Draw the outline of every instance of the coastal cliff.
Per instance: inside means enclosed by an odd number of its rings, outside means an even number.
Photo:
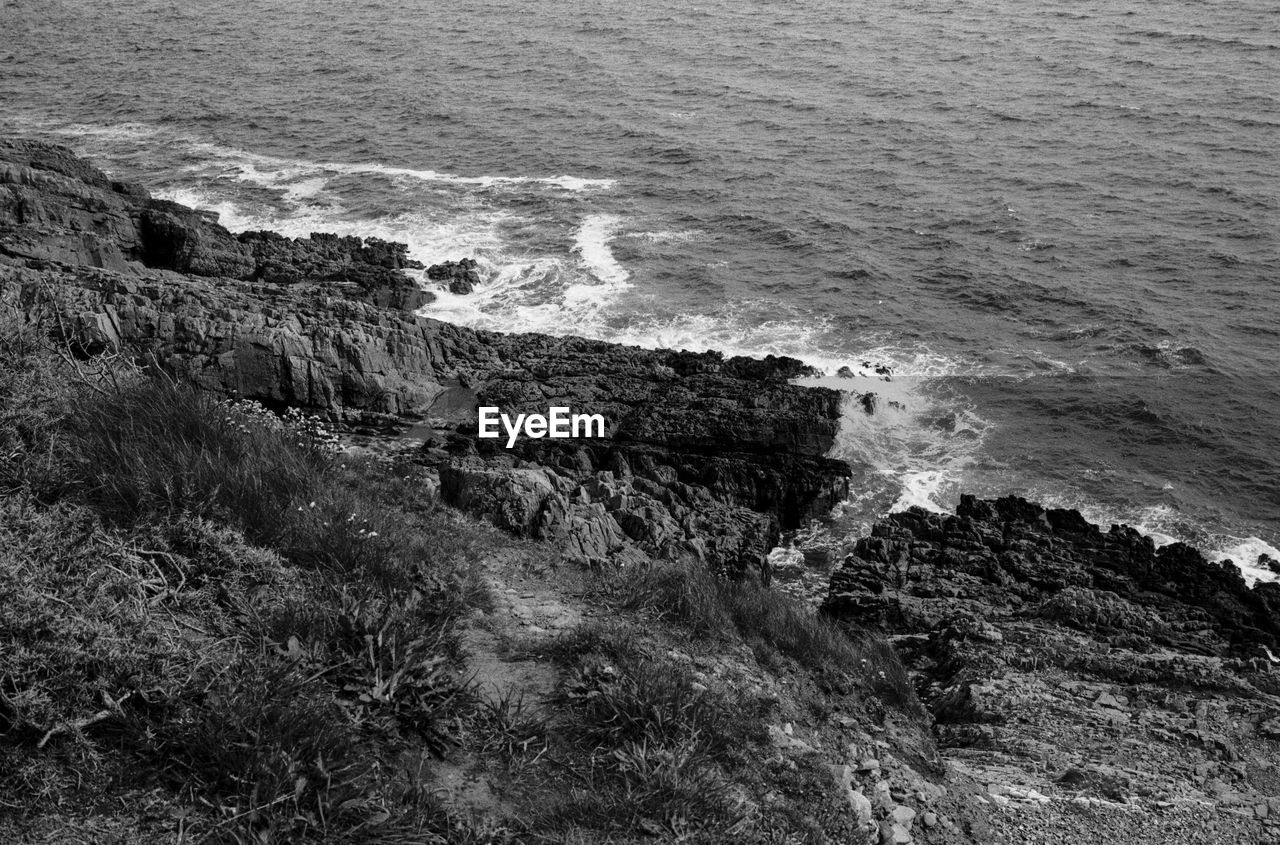
[[[402,245],[320,234],[297,240],[257,231],[234,236],[208,215],[150,196],[143,187],[111,180],[64,148],[23,141],[0,141],[0,296],[49,325],[77,355],[117,351],[209,391],[305,411],[424,446],[420,459],[438,469],[445,499],[526,537],[558,539],[577,559],[600,562],[636,551],[667,558],[690,557],[724,570],[760,569],[783,531],[824,513],[847,495],[848,468],[825,457],[839,425],[839,393],[789,384],[805,368],[793,359],[726,359],[719,354],[652,351],[577,338],[498,334],[462,328],[412,314],[431,298],[401,271],[414,268]],[[608,426],[603,440],[522,441],[510,451],[476,438],[476,407],[493,404],[509,414],[545,412],[553,404],[604,416]]]

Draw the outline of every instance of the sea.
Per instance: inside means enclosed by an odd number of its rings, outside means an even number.
[[[442,291],[423,314],[470,327],[591,337],[641,346],[796,356],[824,373],[807,381],[848,390],[846,416],[833,454],[852,465],[853,496],[817,528],[830,537],[854,537],[881,514],[913,505],[949,511],[962,493],[1014,494],[1197,546],[1216,559],[1232,558],[1250,578],[1276,579],[1258,556],[1280,556],[1280,18],[1273,0],[1042,0],[703,0],[634,2],[526,0],[0,0],[0,132],[63,142],[118,177],[143,181],[156,195],[217,212],[230,230],[324,231],[401,240],[422,263],[476,258],[484,283],[466,297]],[[872,415],[858,396],[876,393]]]

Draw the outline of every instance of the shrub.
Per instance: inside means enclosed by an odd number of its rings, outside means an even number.
[[[548,750],[547,721],[536,709],[528,704],[522,691],[518,692],[512,686],[494,698],[482,701],[475,714],[475,721],[480,733],[480,744],[483,749],[500,753],[510,766],[519,767],[535,764]]]
[[[648,569],[624,573],[611,587],[618,604],[629,609],[646,611],[665,621],[677,622],[697,636],[716,635],[736,631],[746,638],[761,640],[810,668],[839,667],[850,668],[859,656],[846,634],[830,621],[819,616],[795,599],[749,580],[736,581],[717,576],[704,567],[661,564]]]

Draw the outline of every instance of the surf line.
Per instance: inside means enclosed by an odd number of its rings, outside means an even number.
[[[602,414],[573,414],[566,406],[551,406],[547,413],[517,414],[514,420],[495,406],[480,406],[478,410],[478,438],[494,439],[502,437],[499,424],[507,436],[506,448],[512,449],[521,433],[530,438],[603,438],[605,434],[605,420]]]

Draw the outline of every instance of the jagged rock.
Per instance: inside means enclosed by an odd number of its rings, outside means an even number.
[[[874,626],[890,636],[911,673],[911,681],[935,720],[935,734],[942,749],[1003,779],[1012,770],[1028,771],[1026,760],[1070,762],[1056,789],[1090,794],[1098,800],[1127,803],[1134,796],[1175,794],[1180,800],[1254,801],[1268,784],[1249,773],[1269,767],[1280,720],[1265,704],[1279,687],[1271,658],[1280,632],[1280,593],[1264,582],[1250,589],[1234,566],[1214,564],[1185,544],[1160,547],[1127,526],[1099,528],[1074,511],[1046,508],[1016,497],[983,501],[966,495],[953,515],[911,509],[880,520],[832,575],[823,611],[857,632]],[[991,802],[1046,803],[1049,787],[1042,782],[989,796]],[[1241,766],[1233,777],[1199,765],[1220,760]]]
[[[227,231],[216,224],[216,215],[206,215],[171,201],[153,200],[140,211],[138,228],[141,245],[139,257],[146,266],[202,276],[233,278],[248,278],[253,275],[257,265],[251,253]]]
[[[481,281],[476,269],[477,264],[473,259],[465,258],[458,262],[448,261],[428,267],[426,273],[430,280],[445,282],[449,291],[454,294],[464,295],[472,292]]]
[[[411,315],[429,297],[402,270],[417,268],[403,244],[318,233],[294,239],[267,232],[228,233],[213,216],[152,198],[139,187],[112,181],[63,147],[0,139],[0,300],[31,315],[48,315],[74,350],[86,354],[116,348],[211,391],[324,413],[334,420],[404,426],[427,420],[461,388],[473,404],[499,405],[506,413],[545,413],[552,404],[605,416],[604,439],[521,440],[513,450],[479,437],[461,409],[448,412],[454,428],[420,459],[441,466],[441,497],[525,536],[556,537],[571,555],[593,560],[638,553],[695,560],[723,570],[757,569],[767,578],[767,555],[781,532],[827,511],[847,495],[849,467],[826,457],[840,422],[841,398],[837,391],[796,386],[789,381],[811,371],[793,358],[725,358],[722,354],[643,350],[588,340],[474,331]],[[480,281],[472,258],[430,268],[427,276],[470,285]]]
[[[239,235],[237,240],[250,251],[256,263],[254,278],[275,284],[287,285],[309,282],[341,286],[344,296],[362,300],[381,307],[414,311],[433,301],[435,296],[421,288],[401,270],[422,269],[422,264],[407,257],[407,245],[374,238],[345,237],[323,233],[313,233],[307,238],[287,238],[270,231],[249,231]]]

